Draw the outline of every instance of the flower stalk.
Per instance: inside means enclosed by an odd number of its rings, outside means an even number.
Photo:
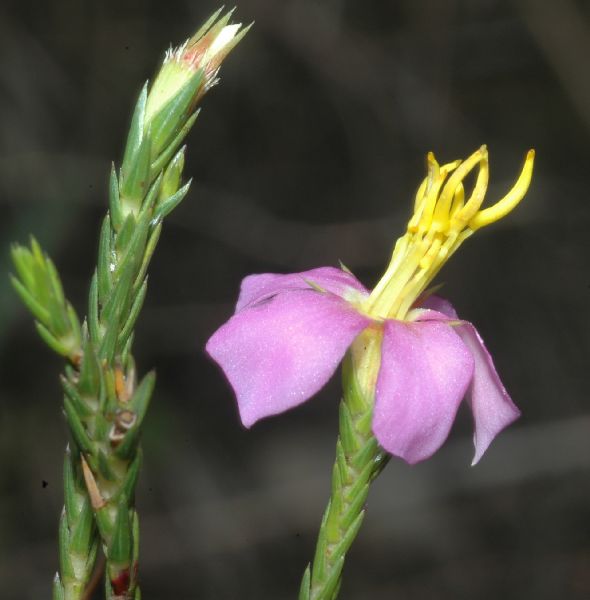
[[[193,37],[177,49],[169,51],[151,87],[145,83],[135,108],[120,170],[112,166],[109,190],[109,208],[100,230],[97,266],[90,285],[88,315],[82,323],[65,297],[56,268],[34,239],[29,248],[16,245],[12,250],[17,276],[12,278],[15,289],[35,317],[37,329],[46,343],[68,361],[61,380],[64,393],[63,408],[71,439],[64,466],[65,504],[60,526],[60,573],[54,578],[53,600],[82,600],[94,566],[98,544],[105,555],[105,592],[107,600],[140,600],[138,577],[139,521],[134,498],[142,457],[140,442],[143,424],[156,382],[153,371],[138,381],[132,350],[134,327],[146,296],[148,268],[160,236],[163,220],[186,196],[191,182],[182,184],[185,150],[181,145],[196,119],[198,102],[215,83],[221,62],[248,30],[228,24],[231,12],[219,18],[218,10]]]
[[[370,484],[387,464],[390,455],[381,449],[371,430],[374,401],[371,390],[377,374],[374,361],[369,358],[379,358],[379,340],[376,336],[363,333],[355,340],[343,362],[342,374],[343,394],[339,409],[339,433],[336,444],[336,458],[332,473],[331,495],[321,522],[313,564],[306,567],[299,593],[299,600],[330,600],[338,596],[346,554],[360,530],[365,514],[365,506]]]

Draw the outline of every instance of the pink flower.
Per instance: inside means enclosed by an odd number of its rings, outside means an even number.
[[[408,313],[411,320],[375,320],[360,311],[357,306],[370,294],[352,274],[328,266],[300,273],[285,275],[272,274],[252,275],[243,280],[235,314],[210,339],[205,349],[221,367],[235,392],[242,422],[247,428],[263,417],[281,413],[306,401],[319,391],[333,375],[349,346],[363,330],[372,329],[377,336],[381,335],[381,359],[375,390],[373,431],[380,445],[389,452],[413,464],[429,457],[441,446],[447,437],[461,401],[465,397],[473,413],[475,424],[475,465],[497,434],[520,415],[501,383],[490,355],[473,324],[459,320],[452,306],[441,298],[431,297],[419,308]]]
[[[348,271],[327,267],[290,275],[264,274],[244,278],[234,315],[209,340],[206,351],[220,365],[235,392],[242,422],[248,428],[259,419],[283,412],[308,400],[326,384],[349,348],[355,378],[360,392],[373,406],[372,430],[382,448],[412,464],[430,457],[446,440],[462,399],[466,398],[475,420],[475,465],[498,433],[520,415],[503,386],[491,358],[473,324],[460,320],[449,302],[434,296],[424,300],[426,288],[458,246],[478,229],[503,217],[522,201],[531,180],[534,152],[530,150],[516,184],[502,199],[490,207],[481,209],[488,181],[488,154],[484,145],[465,160],[439,165],[432,154],[428,154],[428,174],[418,189],[414,209],[405,234],[397,241],[388,268],[371,293]],[[466,200],[463,181],[475,167],[479,167],[472,193]]]

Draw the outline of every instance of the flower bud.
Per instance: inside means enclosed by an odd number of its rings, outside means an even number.
[[[153,150],[156,154],[170,142],[186,122],[205,93],[219,81],[217,76],[221,63],[246,33],[249,27],[241,29],[241,24],[228,24],[231,12],[218,19],[219,10],[199,29],[195,35],[178,47],[169,49],[166,54],[163,64],[154,81],[148,96],[145,111],[145,125],[151,127]]]

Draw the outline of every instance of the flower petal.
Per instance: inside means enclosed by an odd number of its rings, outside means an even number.
[[[322,267],[298,273],[286,274],[257,274],[246,277],[242,282],[239,296],[236,307],[236,312],[246,307],[280,292],[298,290],[308,290],[312,288],[309,282],[348,300],[349,294],[365,296],[369,293],[359,281],[351,274],[341,269],[330,267]]]
[[[382,346],[382,360],[376,388],[376,398],[373,422],[373,431],[381,446],[391,453],[413,464],[429,457],[440,447],[447,437],[461,401],[473,376],[473,358],[469,350],[451,326],[439,321],[407,322],[389,320],[384,323],[384,334]]]
[[[357,335],[370,323],[370,319],[362,315],[340,298],[308,288],[275,295],[237,313],[214,334],[207,343],[206,350],[222,368],[236,394],[242,423],[247,427],[264,417],[283,412],[304,402],[321,389],[333,374],[346,350]]]
[[[497,434],[520,416],[520,411],[514,404],[504,387],[495,368],[492,358],[484,344],[476,328],[470,322],[463,322],[463,324],[454,328],[470,350],[474,358],[475,364],[473,380],[467,398],[473,413],[475,424],[475,432],[474,436],[475,454],[472,464],[476,464],[480,459]]]
[[[439,296],[431,295],[416,308],[432,310],[443,314],[451,319],[458,319],[458,316],[452,304],[447,300]]]

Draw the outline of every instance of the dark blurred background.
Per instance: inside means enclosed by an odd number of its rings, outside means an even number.
[[[222,84],[208,95],[189,142],[186,173],[196,179],[189,197],[168,220],[151,271],[149,296],[137,331],[136,352],[141,371],[158,368],[158,387],[144,437],[146,459],[137,497],[142,526],[142,587],[146,600],[294,599],[327,497],[337,424],[338,378],[307,405],[245,431],[240,425],[231,390],[202,350],[207,338],[231,313],[241,278],[252,272],[289,272],[342,261],[370,286],[386,265],[393,242],[404,228],[428,149],[445,161],[466,156],[484,142],[490,147],[492,200],[499,198],[513,182],[528,147],[537,148],[536,172],[530,193],[514,214],[470,239],[443,272],[444,292],[485,337],[505,383],[523,413],[520,421],[497,439],[476,469],[470,467],[472,426],[464,409],[445,447],[429,461],[411,468],[395,459],[372,488],[365,525],[347,561],[341,599],[590,599],[590,410],[588,394],[590,267],[588,166],[590,158],[590,2],[526,0],[368,0],[242,0],[235,20],[257,23],[222,69]],[[0,596],[3,600],[46,599],[57,564],[56,533],[62,503],[61,468],[65,437],[58,377],[62,363],[38,340],[29,317],[8,286],[8,244],[34,232],[60,268],[68,294],[81,314],[96,253],[98,228],[105,206],[109,162],[119,159],[132,106],[143,80],[152,75],[167,46],[185,39],[218,5],[208,0],[2,1],[0,14]]]

